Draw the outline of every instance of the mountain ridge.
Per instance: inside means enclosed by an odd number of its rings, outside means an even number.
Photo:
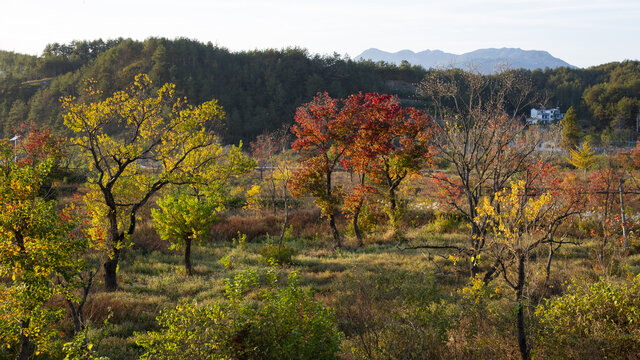
[[[427,50],[416,52],[409,50],[403,50],[393,53],[374,48],[369,48],[354,58],[358,60],[382,61],[399,65],[405,60],[414,65],[420,65],[426,69],[435,68],[461,68],[465,70],[474,70],[484,74],[494,73],[506,67],[511,68],[523,68],[528,70],[563,67],[578,68],[560,59],[553,56],[548,52],[543,50],[523,50],[519,48],[504,48],[491,48],[479,49],[461,54],[448,53],[441,50]]]

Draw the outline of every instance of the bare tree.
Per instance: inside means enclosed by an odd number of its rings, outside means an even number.
[[[508,185],[514,174],[520,172],[541,142],[540,134],[526,130],[523,111],[536,100],[531,83],[520,71],[505,71],[497,75],[489,76],[458,70],[430,71],[418,87],[418,95],[426,99],[438,130],[433,143],[436,149],[436,161],[451,168],[451,175],[440,172],[433,175],[448,193],[449,205],[458,211],[471,225],[469,246],[459,250],[470,257],[470,272],[474,277],[479,271],[477,258],[485,246],[484,237],[486,224],[474,222],[481,199],[486,195],[492,200],[499,191]],[[489,278],[494,275],[495,267],[486,274]]]
[[[253,156],[260,162],[259,167],[261,179],[269,185],[269,195],[272,204],[274,215],[277,215],[277,198],[281,197],[284,209],[284,215],[282,228],[279,243],[279,249],[283,243],[289,219],[290,197],[290,192],[288,186],[292,173],[293,166],[291,161],[286,157],[290,156],[287,152],[290,148],[292,136],[290,126],[285,124],[277,130],[270,132],[266,132],[258,136],[255,142],[250,144],[253,152]]]

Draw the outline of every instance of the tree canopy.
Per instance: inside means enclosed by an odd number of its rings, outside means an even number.
[[[202,182],[215,182],[216,172],[223,162],[235,167],[250,166],[251,162],[242,157],[239,147],[222,148],[217,137],[210,129],[225,114],[215,99],[193,107],[175,94],[175,84],[166,84],[156,91],[152,90],[150,77],[141,73],[127,90],[118,92],[103,100],[84,102],[68,97],[62,99],[65,123],[77,136],[71,140],[79,149],[79,158],[83,160],[91,174],[89,178],[90,190],[86,197],[93,223],[93,236],[103,241],[108,252],[108,259],[104,262],[106,287],[112,290],[117,287],[116,272],[120,252],[136,228],[136,215],[153,195],[169,184],[181,185]],[[101,92],[89,81],[85,90],[89,96],[99,96]]]

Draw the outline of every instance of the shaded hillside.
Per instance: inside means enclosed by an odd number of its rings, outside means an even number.
[[[425,73],[422,68],[354,61],[337,56],[312,56],[305,50],[297,48],[242,52],[235,53],[212,45],[186,39],[169,40],[152,38],[142,42],[122,39],[108,42],[75,42],[70,45],[49,45],[42,56],[33,60],[23,71],[6,73],[0,81],[0,118],[3,119],[0,130],[5,136],[9,134],[11,126],[22,120],[31,120],[63,131],[58,101],[61,95],[78,95],[84,79],[95,78],[105,94],[110,94],[130,83],[135,75],[142,72],[148,73],[156,85],[172,81],[180,94],[188,97],[191,102],[198,103],[215,98],[219,100],[227,113],[225,140],[231,142],[250,139],[268,129],[274,129],[292,120],[296,107],[310,100],[319,91],[328,91],[333,97],[342,97],[359,91],[372,92],[388,92],[405,97],[413,96],[410,83],[419,82]],[[28,81],[43,78],[47,81]],[[89,46],[94,43],[109,45]],[[403,87],[397,83],[407,83]]]
[[[565,67],[541,70],[515,70],[521,78],[529,79],[540,102],[534,105],[553,107],[558,107],[564,112],[570,107],[574,108],[578,116],[578,121],[585,135],[590,135],[590,141],[598,142],[602,140],[620,142],[633,142],[637,138],[636,121],[640,111],[640,61],[626,61],[606,64],[584,69],[573,69]],[[428,70],[438,76],[453,78],[462,71],[456,68],[447,70]],[[528,115],[530,109],[524,109],[523,115]],[[502,75],[485,75],[490,77],[494,77]]]
[[[59,98],[64,95],[79,95],[85,79],[94,77],[106,95],[121,89],[132,81],[136,74],[146,71],[158,86],[166,82],[176,83],[179,94],[187,96],[193,104],[217,98],[228,114],[223,136],[225,141],[251,140],[261,133],[292,122],[296,107],[310,100],[319,91],[327,91],[333,97],[340,98],[359,91],[397,94],[409,105],[420,105],[414,99],[415,84],[421,81],[427,72],[421,66],[413,66],[406,62],[396,65],[390,62],[356,61],[341,57],[312,55],[300,48],[237,52],[187,39],[172,40],[152,38],[141,42],[128,39],[79,41],[68,44],[49,44],[39,57],[0,51],[0,136],[9,136],[13,125],[28,120],[48,126],[58,131],[65,131],[60,114]],[[626,141],[635,137],[635,122],[640,102],[640,61],[626,61],[582,69],[565,67],[518,71],[531,80],[535,90],[548,100],[545,104],[566,111],[571,105],[576,109],[581,127],[593,134],[608,132]]]

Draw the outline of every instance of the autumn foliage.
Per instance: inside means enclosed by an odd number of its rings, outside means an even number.
[[[396,191],[402,180],[412,173],[417,173],[430,163],[432,149],[429,142],[434,132],[429,116],[413,108],[403,108],[397,98],[387,95],[358,93],[341,100],[330,98],[326,92],[315,97],[313,101],[298,108],[293,131],[297,138],[292,147],[303,156],[302,168],[295,173],[292,180],[292,189],[295,195],[306,193],[311,194],[324,215],[329,218],[337,245],[340,241],[334,222],[334,217],[343,201],[345,205],[343,211],[352,218],[356,234],[361,241],[357,223],[357,216],[368,195],[379,193],[386,199],[391,221],[395,227]],[[339,166],[358,174],[359,182],[348,189],[332,186],[332,175]]]
[[[76,225],[73,207],[68,207],[62,210],[57,206],[57,202],[48,198],[46,191],[52,170],[59,159],[57,155],[60,148],[53,145],[59,142],[48,133],[31,128],[18,150],[6,143],[0,143],[0,278],[2,282],[0,289],[0,351],[16,354],[17,359],[26,359],[34,354],[47,353],[53,348],[58,337],[54,326],[54,320],[59,319],[61,310],[47,305],[54,296],[68,292],[59,279],[68,280],[82,268],[79,256],[88,246],[87,238],[73,231]]]
[[[221,163],[245,163],[238,147],[233,147],[225,153],[210,125],[224,117],[224,112],[215,99],[194,107],[175,94],[175,85],[168,83],[154,91],[150,78],[145,74],[138,74],[130,87],[102,100],[94,82],[89,80],[85,89],[86,96],[94,100],[82,102],[72,97],[61,98],[66,126],[77,135],[71,140],[80,150],[80,158],[88,165],[90,189],[87,199],[95,234],[107,234],[107,259],[104,263],[105,284],[109,290],[117,289],[117,272],[120,253],[135,230],[138,211],[146,204],[152,196],[169,184],[188,184],[200,181],[213,181],[207,177],[222,167]],[[117,131],[119,136],[111,135]]]

